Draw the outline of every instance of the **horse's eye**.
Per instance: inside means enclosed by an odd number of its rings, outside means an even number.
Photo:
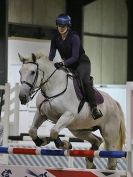
[[[35,73],[35,71],[32,71],[31,74],[34,75]]]

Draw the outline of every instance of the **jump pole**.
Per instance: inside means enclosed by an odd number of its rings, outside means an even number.
[[[67,177],[65,176],[74,177],[102,177],[106,176],[103,174],[110,175],[110,173],[112,177],[131,177],[129,173],[125,171],[105,170],[107,171],[101,170],[92,170],[86,169],[60,168],[48,168],[36,166],[16,166],[8,165],[2,166],[1,164],[0,168],[0,172],[3,176],[5,172],[6,173],[7,173],[7,169],[11,171],[9,171],[15,177],[20,177],[32,175],[34,176],[53,177]],[[126,152],[124,151],[103,151],[83,150],[70,150],[54,149],[34,148],[27,148],[9,147],[0,147],[0,153],[9,154],[17,154],[17,155],[21,154],[26,155],[32,155],[61,156],[81,157],[95,157],[104,158],[108,157],[115,158],[121,158],[126,157]]]
[[[120,158],[125,157],[126,159],[127,152],[125,151],[102,151],[86,150],[70,150],[54,149],[37,148],[27,148],[11,147],[0,147],[0,153],[3,154],[15,154],[32,155],[38,155],[55,156],[64,156],[81,157],[92,157],[109,158]]]

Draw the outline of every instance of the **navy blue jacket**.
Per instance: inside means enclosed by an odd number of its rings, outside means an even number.
[[[79,62],[80,58],[85,52],[81,44],[79,36],[74,31],[70,30],[69,31],[67,35],[65,40],[62,39],[60,34],[57,32],[51,41],[51,44],[49,56],[49,60],[53,61],[54,58],[56,54],[56,51],[57,49],[61,57],[64,61],[64,64],[68,67],[72,68],[77,66]]]

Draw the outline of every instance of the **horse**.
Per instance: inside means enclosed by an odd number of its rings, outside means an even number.
[[[69,149],[73,146],[68,142],[59,140],[59,133],[63,128],[67,128],[74,136],[82,140],[88,141],[91,145],[91,150],[98,150],[102,142],[104,142],[106,150],[110,151],[117,150],[122,150],[123,146],[125,143],[125,132],[126,132],[123,112],[119,103],[115,100],[108,94],[104,92],[99,90],[99,93],[103,96],[104,102],[98,105],[98,108],[102,111],[103,115],[102,117],[96,120],[92,118],[90,106],[85,102],[80,112],[76,111],[80,102],[75,92],[73,81],[73,78],[68,76],[68,73],[62,69],[55,69],[53,62],[49,61],[48,57],[42,54],[32,54],[28,57],[24,57],[19,54],[20,61],[23,63],[20,69],[20,83],[21,81],[19,97],[21,104],[25,104],[29,102],[32,97],[38,92],[36,100],[36,110],[32,124],[29,130],[29,134],[32,139],[37,146],[43,146],[49,143],[48,137],[40,138],[37,133],[38,128],[42,125],[43,122],[47,120],[51,120],[54,124],[50,131],[50,137],[55,140],[56,148]],[[111,170],[115,170],[117,165],[117,159],[113,158],[108,158],[107,168]],[[86,167],[90,169],[97,168],[93,162],[93,158],[86,157]],[[100,129],[101,137],[94,134],[93,130]]]

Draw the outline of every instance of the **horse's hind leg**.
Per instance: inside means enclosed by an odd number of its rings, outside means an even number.
[[[74,135],[75,136],[83,140],[87,140],[92,145],[90,149],[93,150],[98,150],[99,148],[99,147],[103,141],[102,138],[99,137],[92,133],[93,132],[87,131],[83,131],[77,130],[79,131],[71,131]],[[86,157],[85,159],[86,161],[86,168],[91,169],[92,169],[96,168],[95,164],[93,162],[93,158]]]
[[[119,150],[118,148],[117,150],[116,144],[114,139],[114,142],[109,141],[105,139],[106,150],[110,151]],[[107,169],[111,170],[115,170],[117,165],[117,159],[115,158],[108,158],[108,160]]]
[[[115,129],[114,125],[113,128],[112,128],[108,126],[109,127],[105,130],[107,131],[104,131],[103,136],[105,142],[105,146],[106,150],[111,151],[123,150],[120,148],[118,148],[118,141],[120,137],[119,136],[119,132],[118,128],[119,126]],[[108,158],[108,160],[107,169],[111,170],[115,170],[117,165],[117,158]]]
[[[37,129],[41,126],[43,122],[47,120],[47,117],[43,115],[44,116],[40,115],[38,108],[37,110],[34,117],[32,124],[31,128],[30,126],[29,134],[33,141],[36,145],[36,146],[40,146],[48,144],[50,142],[48,138],[47,137],[43,138],[42,139],[38,137],[37,133]]]

